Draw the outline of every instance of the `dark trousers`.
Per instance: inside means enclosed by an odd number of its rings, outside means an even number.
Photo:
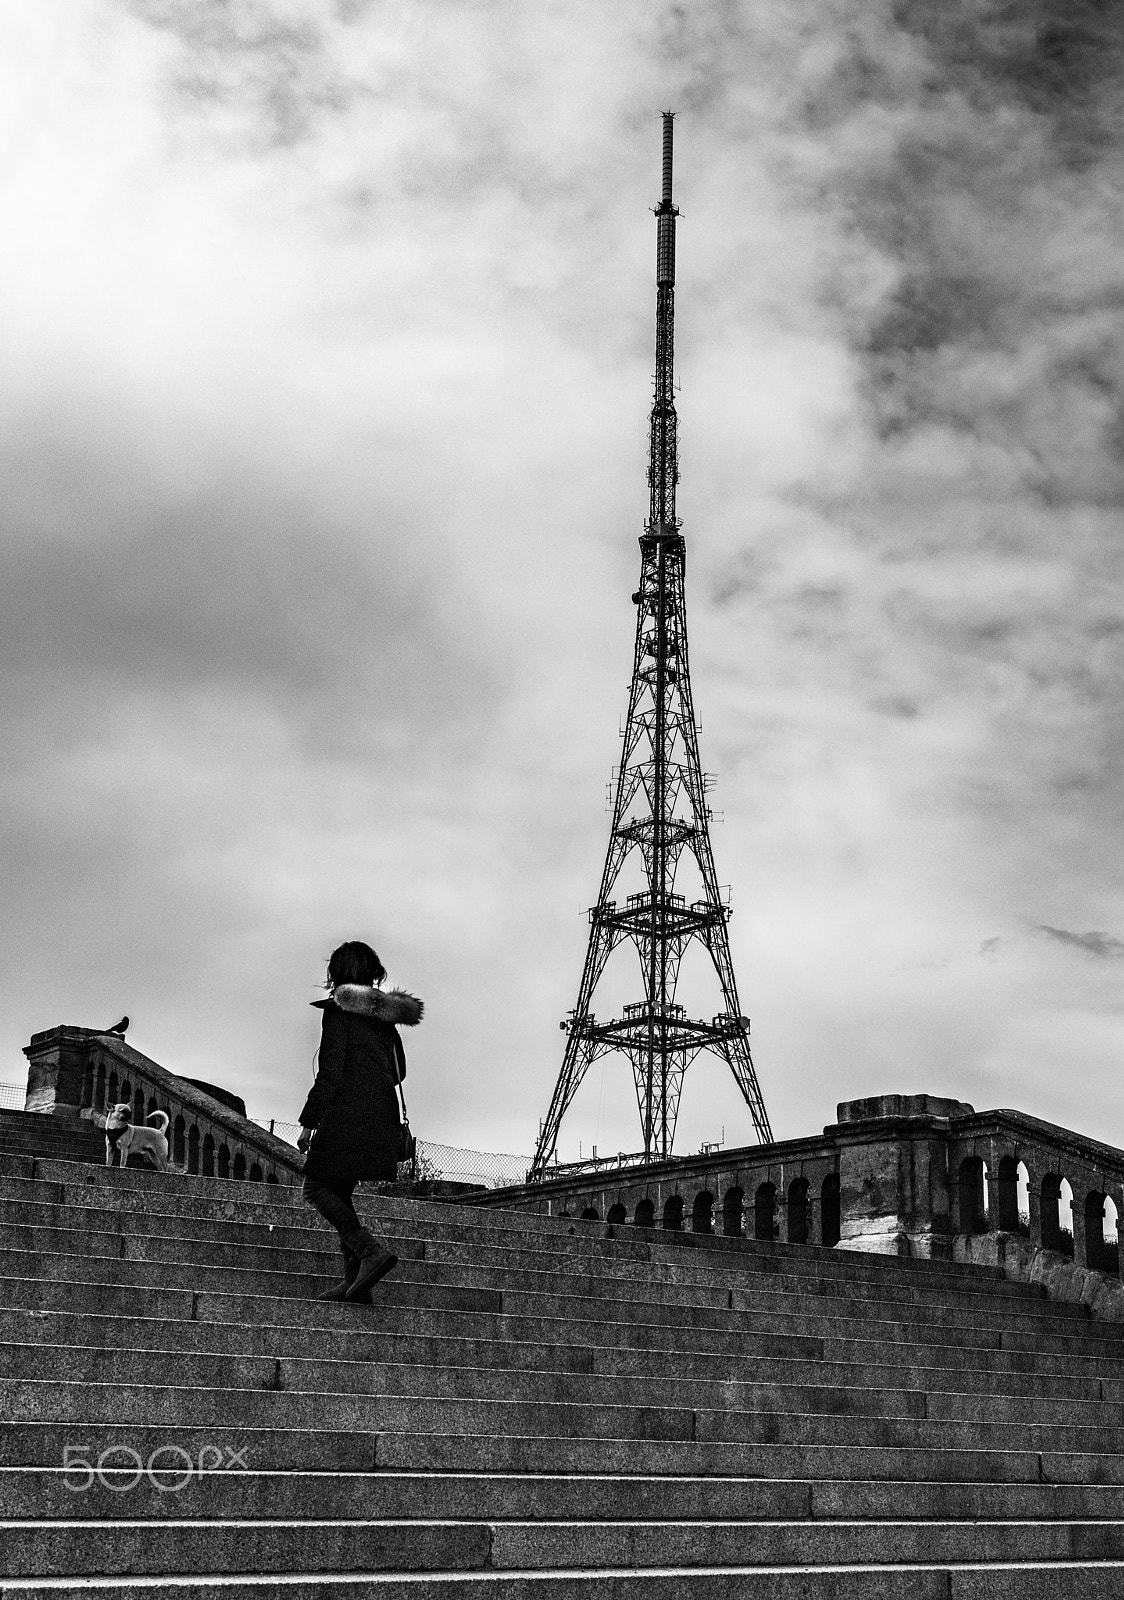
[[[359,1258],[384,1250],[387,1246],[362,1224],[353,1207],[352,1196],[357,1180],[340,1177],[329,1182],[305,1176],[302,1190],[303,1198],[315,1208],[339,1234],[344,1260],[345,1277],[350,1281],[357,1274]]]

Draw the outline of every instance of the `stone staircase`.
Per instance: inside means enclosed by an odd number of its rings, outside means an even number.
[[[0,1162],[6,1154],[42,1155],[69,1161],[81,1161],[105,1164],[105,1133],[86,1120],[69,1120],[12,1109],[0,1109]]]
[[[1124,1331],[978,1268],[618,1227],[369,1195],[360,1208],[403,1257],[368,1308],[317,1302],[312,1295],[338,1272],[333,1239],[294,1193],[275,1187],[102,1167],[4,1152],[0,1167],[0,1596],[143,1596],[414,1600],[729,1600],[963,1600],[1124,1595]]]

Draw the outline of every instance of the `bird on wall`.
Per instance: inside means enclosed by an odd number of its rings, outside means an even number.
[[[130,1017],[126,1015],[112,1027],[104,1031],[106,1035],[114,1035],[123,1038],[130,1024]]]

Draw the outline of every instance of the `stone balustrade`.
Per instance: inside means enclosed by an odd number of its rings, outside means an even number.
[[[163,1111],[169,1118],[168,1138],[172,1163],[191,1174],[286,1185],[300,1182],[301,1157],[295,1149],[204,1089],[168,1071],[117,1036],[83,1028],[60,1026],[34,1035],[24,1051],[29,1063],[25,1110],[71,1120],[103,1121],[108,1107],[123,1102],[131,1104],[134,1121],[143,1122],[152,1112]]]
[[[839,1104],[836,1121],[819,1136],[697,1155],[644,1165],[576,1172],[492,1193],[483,1203],[584,1219],[912,1256],[976,1261],[1003,1266],[1014,1277],[1070,1263],[1082,1296],[1088,1298],[1081,1273],[1120,1281],[1117,1221],[1124,1209],[1124,1152],[1013,1110],[977,1112],[967,1103],[926,1095],[891,1095]]]
[[[723,1150],[629,1167],[606,1166],[492,1192],[487,1203],[499,1206],[518,1205],[541,1213],[667,1229],[831,1245],[838,1242],[840,1225],[838,1151],[830,1139],[818,1136],[760,1146]]]

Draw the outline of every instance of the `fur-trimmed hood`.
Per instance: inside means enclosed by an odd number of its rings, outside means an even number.
[[[413,1026],[421,1021],[424,1010],[423,1002],[405,991],[397,989],[386,991],[362,984],[342,984],[336,986],[325,998],[311,1002],[314,1007],[323,1008],[332,1003],[345,1011],[371,1017],[387,1023]]]

